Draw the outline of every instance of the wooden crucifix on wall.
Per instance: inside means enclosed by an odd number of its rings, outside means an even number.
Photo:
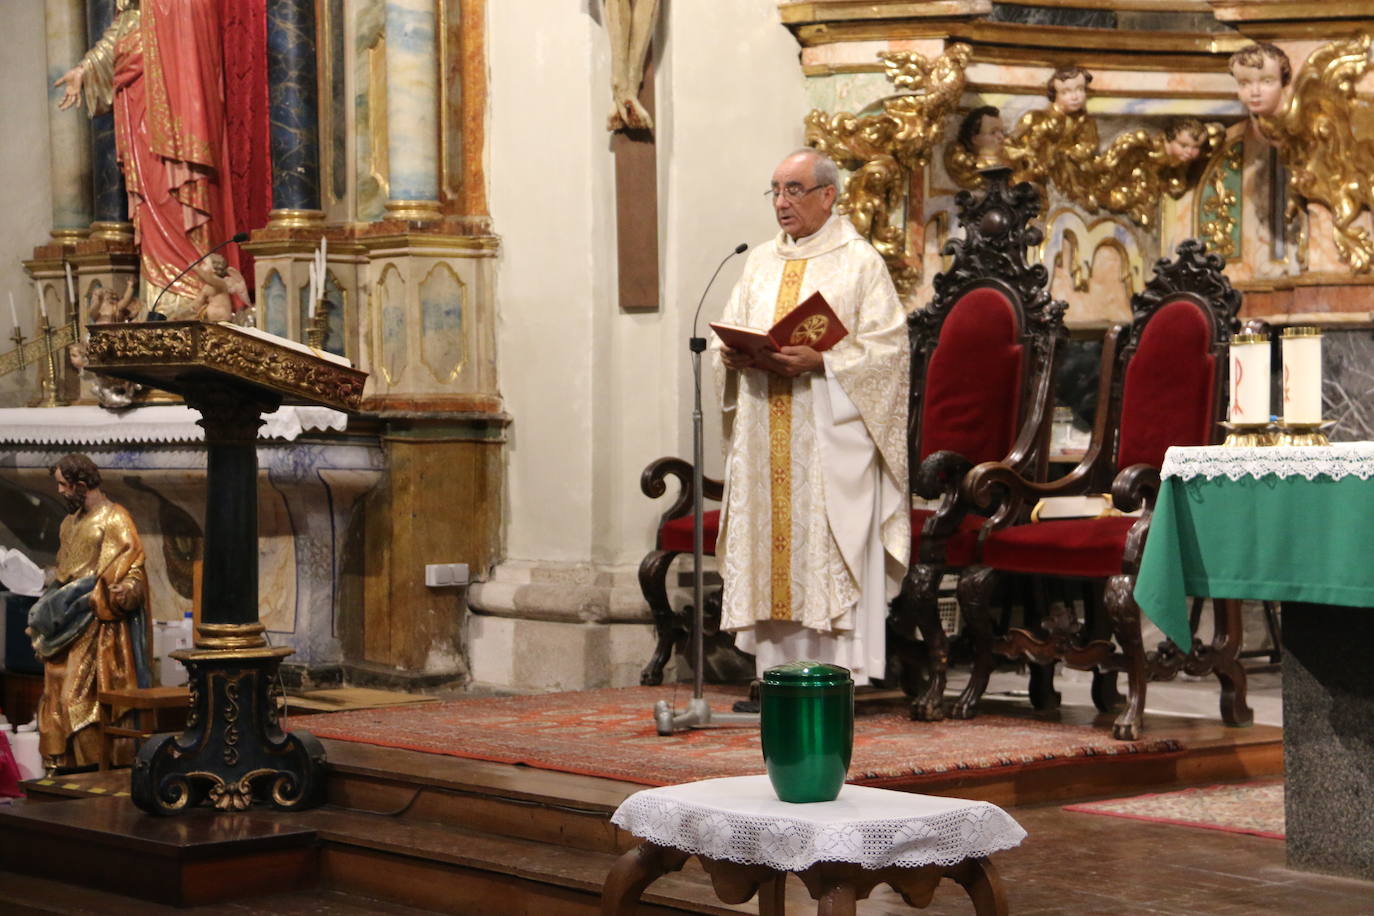
[[[654,98],[653,68],[649,52],[659,0],[606,0],[606,18],[612,52],[612,89],[614,106],[606,127],[613,132],[612,149],[615,162],[619,304],[623,310],[656,310],[659,302],[658,227],[656,152],[653,130]]]

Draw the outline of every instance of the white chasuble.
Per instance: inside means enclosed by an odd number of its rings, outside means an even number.
[[[737,646],[757,656],[759,671],[788,660],[810,658],[850,667],[858,682],[884,675],[886,608],[899,588],[910,554],[910,525],[907,479],[907,405],[909,385],[909,347],[904,313],[882,259],[843,216],[832,216],[817,233],[794,243],[784,233],[753,251],[723,313],[723,322],[765,329],[814,292],[819,290],[851,333],[823,355],[824,370],[788,379],[760,369],[728,371],[719,357],[719,339],[712,339],[713,361],[722,396],[727,447],[723,509],[716,554],[724,581],[722,627],[736,633]]]

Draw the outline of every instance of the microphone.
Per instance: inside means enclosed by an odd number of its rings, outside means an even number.
[[[240,232],[216,245],[194,260],[160,291],[148,313],[145,320],[152,321],[165,321],[167,317],[157,311],[157,307],[163,295],[180,279],[205,259],[230,243],[239,243],[249,240],[250,236],[248,232]]]
[[[694,352],[700,353],[704,351],[706,343],[705,339],[697,336],[697,325],[701,309],[707,294],[724,265],[733,257],[746,251],[749,246],[747,242],[741,242],[728,254],[722,260],[711,277],[702,294],[694,315],[690,348]]]

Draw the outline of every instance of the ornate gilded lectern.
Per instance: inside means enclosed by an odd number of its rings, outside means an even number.
[[[194,649],[173,653],[188,669],[191,706],[185,733],[154,737],[142,746],[133,769],[131,794],[136,805],[153,814],[170,814],[207,802],[222,810],[242,809],[259,800],[289,810],[319,803],[323,749],[308,732],[285,733],[280,727],[278,665],[293,649],[267,646],[258,610],[257,481],[256,438],[263,414],[285,403],[319,405],[356,411],[361,400],[366,374],[294,343],[236,326],[191,321],[92,325],[87,346],[90,369],[176,393],[201,414],[208,454],[202,609]]]

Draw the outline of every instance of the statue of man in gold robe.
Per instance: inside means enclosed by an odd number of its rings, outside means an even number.
[[[40,748],[47,769],[82,767],[99,761],[98,692],[104,690],[150,686],[148,594],[143,546],[128,510],[110,500],[101,489],[101,473],[87,455],[70,453],[49,470],[70,513],[61,523],[55,578],[49,588],[30,610],[27,624],[37,657],[44,662],[44,689],[38,712]],[[131,742],[124,738],[114,746],[113,763],[126,765],[132,757]],[[115,708],[116,719],[124,712]]]

